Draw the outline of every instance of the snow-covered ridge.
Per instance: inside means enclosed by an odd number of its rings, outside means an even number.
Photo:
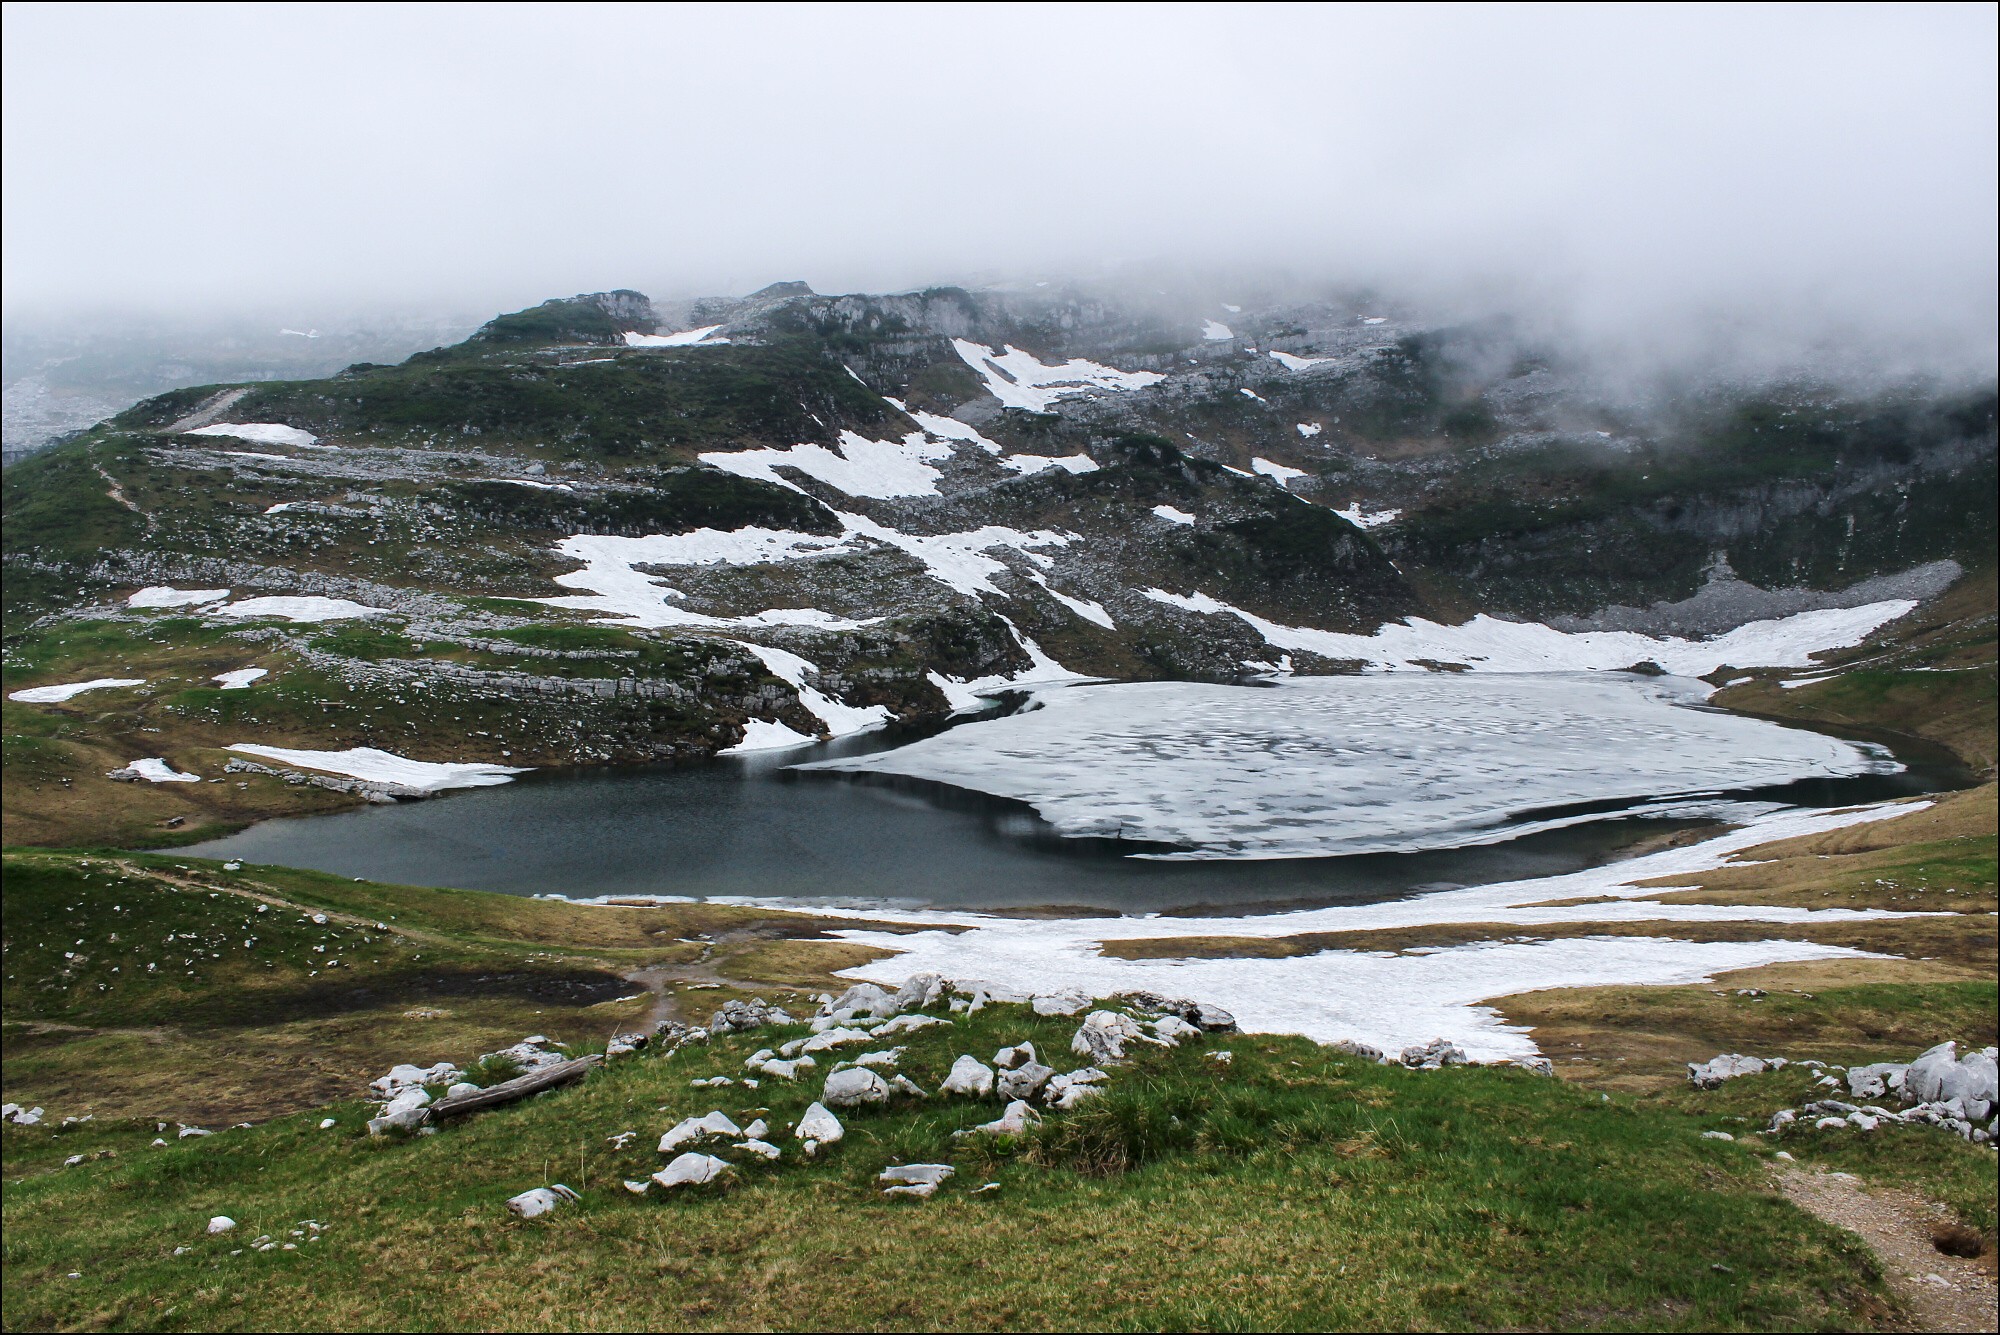
[[[1198,613],[1236,616],[1276,648],[1311,652],[1331,659],[1362,660],[1368,672],[1423,671],[1425,662],[1459,663],[1475,671],[1526,673],[1618,670],[1648,661],[1679,677],[1703,677],[1723,666],[1803,667],[1812,665],[1812,654],[1856,644],[1880,627],[1914,609],[1915,601],[1898,599],[1858,607],[1810,611],[1775,620],[1753,622],[1704,641],[1620,631],[1566,633],[1541,624],[1506,621],[1482,614],[1459,626],[1447,626],[1417,618],[1385,625],[1368,635],[1285,626],[1202,594],[1178,595],[1154,588],[1143,594],[1153,601]]]
[[[1080,358],[1057,365],[1046,365],[1029,353],[1007,345],[999,353],[963,339],[953,339],[953,346],[963,361],[982,377],[988,391],[1006,407],[1040,413],[1048,412],[1050,405],[1064,398],[1097,391],[1126,392],[1145,388],[1166,378],[1162,374],[1143,371],[1125,372]]]

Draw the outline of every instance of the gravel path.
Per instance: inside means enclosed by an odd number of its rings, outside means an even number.
[[[1972,1261],[1944,1254],[1932,1244],[1932,1229],[1953,1221],[1944,1207],[1905,1190],[1879,1187],[1866,1189],[1854,1175],[1787,1168],[1777,1183],[1791,1201],[1822,1219],[1862,1236],[1880,1260],[1886,1280],[1901,1303],[1913,1331],[1996,1331],[1996,1285],[1992,1253]]]

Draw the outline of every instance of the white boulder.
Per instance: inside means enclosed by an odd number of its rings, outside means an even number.
[[[219,1235],[230,1231],[237,1227],[236,1221],[225,1215],[215,1215],[209,1220],[206,1229],[207,1234]]]
[[[707,1184],[734,1170],[725,1160],[693,1152],[686,1152],[677,1157],[653,1175],[651,1180],[665,1189]]]
[[[923,1198],[931,1196],[940,1184],[955,1174],[955,1167],[943,1164],[913,1164],[888,1167],[878,1175],[878,1181],[890,1183],[884,1190],[884,1195],[902,1195]]]
[[[836,1143],[844,1137],[844,1126],[823,1104],[816,1102],[809,1106],[794,1129],[794,1134],[803,1144],[803,1150],[807,1157],[813,1156],[819,1148]]]
[[[1094,1064],[1122,1061],[1128,1043],[1149,1040],[1138,1023],[1128,1016],[1114,1012],[1099,1010],[1088,1014],[1073,1039],[1071,1046],[1074,1053],[1090,1060]]]
[[[889,1087],[878,1073],[867,1067],[855,1066],[836,1071],[826,1079],[820,1101],[830,1107],[851,1108],[887,1102]]]
[[[506,1209],[524,1219],[532,1219],[551,1212],[567,1202],[575,1202],[580,1198],[575,1191],[562,1184],[558,1183],[547,1187],[533,1189],[510,1198],[506,1202]]]
[[[993,1070],[967,1053],[957,1058],[940,1090],[943,1094],[973,1097],[985,1097],[993,1091],[995,1078]]]

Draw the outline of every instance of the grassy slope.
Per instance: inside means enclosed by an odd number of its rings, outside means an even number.
[[[994,1105],[932,1102],[849,1116],[848,1141],[820,1161],[749,1170],[728,1190],[667,1200],[632,1198],[616,1185],[661,1163],[650,1142],[677,1119],[713,1108],[786,1126],[814,1091],[788,1085],[691,1091],[689,1079],[727,1072],[778,1035],[759,1032],[665,1059],[632,1059],[578,1087],[411,1142],[370,1142],[356,1134],[363,1108],[338,1107],[339,1127],[318,1132],[313,1114],[151,1151],[152,1124],[92,1124],[58,1133],[7,1128],[5,1322],[10,1327],[744,1328],[753,1326],[1270,1328],[1566,1326],[1609,1328],[1824,1328],[1852,1326],[1883,1310],[1880,1280],[1857,1245],[1778,1200],[1749,1147],[1699,1139],[1700,1119],[1500,1068],[1421,1073],[1374,1067],[1294,1039],[1238,1036],[1205,1044],[1235,1053],[1221,1070],[1192,1049],[1153,1055],[1118,1073],[1112,1093],[1020,1144],[955,1144],[948,1132],[991,1116]],[[956,1055],[1031,1037],[1045,1054],[1063,1053],[1075,1023],[997,1005],[951,1028],[910,1035],[902,1069],[934,1085]],[[953,1161],[960,1176],[931,1202],[884,1201],[871,1178],[886,1163]],[[536,1223],[514,1221],[500,1207],[506,1195],[556,1179],[583,1190],[583,1205]],[[227,1254],[263,1231],[284,1238],[307,1217],[329,1225],[328,1238],[291,1252]],[[205,1239],[200,1226],[217,1211],[242,1222],[228,1239]],[[108,1149],[117,1157],[54,1170],[56,1156]],[[605,1138],[625,1129],[640,1135],[622,1152]]]

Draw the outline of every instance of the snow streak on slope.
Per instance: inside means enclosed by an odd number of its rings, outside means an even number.
[[[1332,360],[1327,358],[1306,358],[1272,350],[1269,355],[1291,371],[1303,371]]]
[[[9,699],[25,703],[61,703],[86,692],[103,689],[123,688],[144,685],[146,679],[101,678],[75,683],[22,689],[9,694]]]
[[[484,787],[510,782],[513,775],[528,772],[528,768],[479,763],[447,763],[418,761],[373,748],[361,747],[335,751],[302,750],[251,744],[231,744],[227,749],[303,768],[313,769],[410,791],[433,792],[449,788]]]
[[[707,346],[718,346],[730,343],[730,339],[710,337],[722,326],[718,324],[700,328],[663,335],[651,335],[628,331],[622,336],[627,346],[645,348]]]
[[[1165,379],[1162,374],[1142,371],[1127,372],[1078,358],[1058,365],[1044,365],[1031,354],[1008,345],[1000,353],[962,339],[954,339],[954,347],[964,362],[982,377],[989,392],[1005,406],[1040,413],[1049,411],[1049,405],[1063,398],[1098,391],[1130,391],[1144,388]]]
[[[1459,626],[1447,626],[1417,618],[1382,626],[1370,636],[1282,625],[1201,594],[1177,595],[1153,588],[1143,594],[1153,601],[1199,613],[1234,615],[1249,625],[1275,647],[1364,662],[1370,672],[1423,670],[1424,661],[1458,663],[1480,671],[1525,673],[1620,669],[1649,661],[1680,677],[1702,677],[1723,666],[1809,667],[1813,653],[1857,644],[1879,627],[1909,612],[1918,604],[1901,598],[1857,607],[1810,611],[1779,619],[1753,622],[1706,641],[1648,636],[1633,632],[1560,632],[1542,624],[1505,621],[1482,614]]]
[[[953,445],[932,440],[925,431],[912,432],[899,442],[869,440],[851,431],[841,432],[837,451],[811,442],[781,449],[702,453],[699,457],[703,463],[736,475],[771,482],[798,492],[802,489],[775,471],[780,466],[796,469],[849,495],[879,498],[938,494],[939,471],[929,462],[950,457]]]
[[[1612,801],[1646,804],[1656,811],[1684,795],[1898,769],[1875,749],[1751,719],[1681,707],[1706,696],[1701,685],[1670,679],[1544,675],[1294,678],[1263,688],[1187,683],[1144,683],[1039,692],[1030,710],[946,732],[894,751],[821,763],[810,768],[905,775],[1028,802],[1061,834],[1181,846],[1185,857],[1316,857],[1429,850],[1508,840],[1537,830],[1607,817],[1602,811],[1532,816],[1566,805]]]
[[[1252,468],[1255,473],[1272,478],[1280,487],[1288,487],[1292,478],[1307,476],[1306,470],[1288,467],[1260,457],[1252,459]]]
[[[1087,454],[1079,453],[1068,456],[1046,456],[1027,454],[1014,454],[998,461],[1003,466],[1028,476],[1051,468],[1060,469],[1076,475],[1096,471],[1099,466]]]
[[[1357,502],[1346,510],[1337,509],[1333,512],[1364,530],[1391,523],[1401,515],[1402,511],[1394,508],[1377,511],[1367,511]]]
[[[757,656],[773,674],[794,687],[803,706],[826,726],[830,737],[840,737],[879,728],[891,721],[892,715],[886,707],[878,705],[861,708],[849,706],[825,694],[804,681],[806,673],[818,671],[817,665],[800,656],[778,648],[745,642],[745,647]],[[747,733],[745,742],[732,750],[759,749],[750,747]],[[803,741],[818,740],[807,736]]]
[[[220,601],[229,597],[231,589],[182,590],[167,586],[150,586],[136,591],[126,599],[127,606],[138,609],[192,606]]]

